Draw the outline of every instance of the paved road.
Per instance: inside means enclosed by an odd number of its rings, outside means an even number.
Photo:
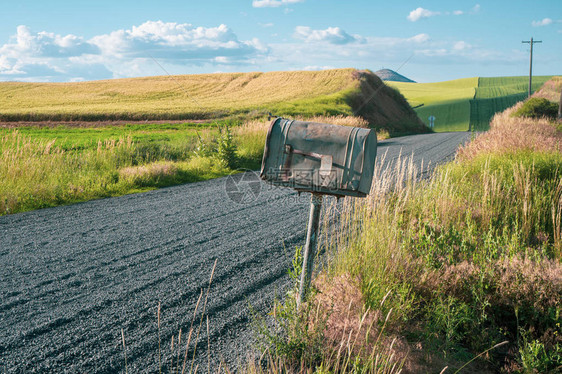
[[[287,273],[294,247],[304,242],[308,200],[286,189],[272,189],[263,184],[258,198],[242,204],[231,201],[225,193],[226,177],[210,181],[179,186],[155,191],[0,217],[0,373],[9,372],[105,373],[124,372],[125,364],[120,329],[125,333],[128,372],[158,372],[158,339],[157,306],[161,303],[160,333],[162,344],[162,360],[166,373],[172,356],[170,345],[172,336],[182,329],[184,342],[201,289],[206,288],[215,259],[217,264],[207,306],[211,334],[207,337],[205,319],[199,341],[195,362],[200,371],[207,372],[208,352],[214,369],[223,360],[232,370],[245,357],[251,336],[249,304],[259,312],[266,312],[275,294],[283,295],[289,285]],[[436,164],[452,158],[458,145],[470,137],[466,132],[402,137],[379,143],[379,154],[386,152],[388,161],[413,152],[415,161]]]

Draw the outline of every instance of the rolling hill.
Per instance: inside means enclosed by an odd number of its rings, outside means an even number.
[[[0,83],[0,122],[25,121],[29,122],[52,121],[109,121],[210,120],[233,117],[260,117],[270,112],[276,115],[309,117],[316,115],[360,115],[368,121],[372,127],[386,130],[391,134],[422,132],[428,131],[401,94],[385,85],[373,72],[350,69],[336,69],[321,71],[309,71],[233,73],[148,77],[69,83],[30,83],[8,82]]]
[[[397,88],[406,98],[424,123],[429,124],[428,117],[432,115],[436,117],[434,130],[439,132],[446,131],[452,131],[487,130],[491,119],[495,113],[502,111],[527,97],[528,77],[521,76],[519,77],[469,78],[433,83],[421,83],[387,82],[390,86]],[[533,80],[533,91],[538,89],[551,77],[547,76],[535,76]]]

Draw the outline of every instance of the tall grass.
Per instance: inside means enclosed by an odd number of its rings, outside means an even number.
[[[167,125],[135,125],[123,127],[83,128],[56,127],[52,128],[26,128],[0,131],[0,215],[149,190],[156,188],[210,179],[230,174],[241,169],[259,170],[269,123],[266,119],[250,121],[240,124],[232,121],[212,124],[204,126],[183,124]],[[354,126],[367,126],[367,122],[359,117],[324,116],[310,118],[314,121]]]
[[[530,362],[552,371],[562,365],[562,341],[560,335],[562,319],[562,244],[561,240],[562,194],[562,173],[561,134],[548,121],[519,119],[510,116],[511,110],[495,117],[491,130],[460,150],[456,161],[438,169],[432,179],[416,183],[416,171],[409,162],[399,163],[394,171],[378,174],[371,195],[363,200],[350,202],[345,212],[339,236],[330,240],[335,253],[330,270],[331,274],[349,274],[358,279],[366,307],[376,308],[384,298],[386,305],[399,312],[394,314],[396,328],[404,334],[414,334],[426,349],[433,349],[445,356],[452,355],[453,360],[464,360],[507,338],[511,344],[493,357],[503,363],[495,367],[510,371],[522,370]],[[547,348],[543,356],[530,358],[529,345],[540,344]],[[406,321],[415,328],[403,328]],[[526,365],[521,354],[526,351]]]
[[[163,147],[155,146],[149,147],[136,145],[130,137],[117,140],[98,141],[97,148],[73,151],[66,150],[54,145],[55,139],[46,141],[25,136],[16,131],[3,135],[0,140],[0,215],[47,207],[147,190],[165,186],[208,179],[227,174],[233,171],[220,164],[217,159],[210,157],[206,158],[194,157],[191,152],[185,152],[183,157],[169,159],[169,153]]]
[[[341,279],[347,280],[342,292],[356,296],[352,301],[332,299],[331,308],[321,304],[320,310],[328,310],[341,325],[346,319],[334,311],[353,304],[351,315],[360,318],[365,311],[381,316],[389,315],[383,324],[380,319],[372,326],[383,331],[387,341],[397,341],[392,347],[395,357],[403,357],[402,372],[439,372],[447,365],[449,371],[496,372],[555,372],[562,369],[562,174],[561,132],[549,121],[513,118],[512,109],[494,118],[491,129],[460,150],[455,161],[437,169],[431,178],[420,181],[418,175],[424,170],[415,167],[408,157],[382,169],[383,159],[378,159],[371,194],[364,199],[345,199],[343,203],[327,208],[339,211],[338,227],[322,236],[322,247],[327,251],[328,263],[316,281],[316,295],[309,303],[314,306],[332,292]],[[326,324],[317,335],[327,341],[331,327]],[[316,324],[307,322],[299,333],[306,336]],[[319,354],[323,363],[331,352],[328,348]],[[365,360],[365,356],[353,353],[354,359]],[[382,345],[379,350],[389,349],[390,345]]]

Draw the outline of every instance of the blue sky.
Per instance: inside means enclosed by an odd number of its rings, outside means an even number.
[[[532,37],[543,42],[534,48],[534,75],[562,74],[562,0],[426,1],[250,0],[149,1],[145,0],[49,1],[20,0],[3,2],[0,14],[0,81],[76,81],[153,75],[288,70],[310,70],[350,67],[374,70],[389,68],[419,82],[429,82],[476,76],[507,76],[528,74],[529,45],[520,43]]]

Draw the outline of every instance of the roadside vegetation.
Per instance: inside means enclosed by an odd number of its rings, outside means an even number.
[[[203,124],[134,124],[122,126],[88,127],[72,127],[66,126],[5,128],[0,130],[0,215],[13,213],[106,197],[146,191],[167,186],[206,180],[227,175],[242,169],[258,170],[260,166],[269,122],[267,119],[242,122],[226,121]],[[317,116],[308,119],[313,121],[355,126],[367,127],[369,123],[360,117],[344,116]],[[388,133],[380,132],[379,136],[386,137]]]
[[[492,118],[491,129],[460,149],[454,161],[437,169],[430,179],[418,180],[419,172],[407,157],[385,170],[377,167],[372,193],[365,199],[345,199],[342,206],[334,205],[325,210],[324,217],[330,217],[331,208],[339,211],[338,229],[321,238],[327,261],[315,280],[312,297],[297,311],[293,291],[273,308],[274,328],[260,325],[263,354],[261,361],[250,366],[249,372],[357,372],[380,373],[458,372],[553,373],[562,371],[562,130],[557,123],[546,118],[520,117],[517,113],[526,104],[520,103]],[[297,279],[301,260],[297,250],[292,276]]]

